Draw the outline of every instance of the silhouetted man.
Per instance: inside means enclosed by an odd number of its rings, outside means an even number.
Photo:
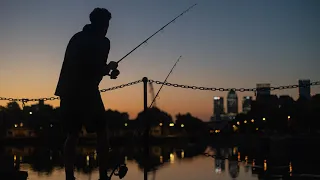
[[[100,95],[99,88],[99,84],[103,77],[108,74],[112,70],[111,75],[111,79],[116,79],[120,72],[117,70],[118,64],[112,60],[109,64],[106,63],[110,48],[110,43],[109,39],[105,37],[108,30],[111,14],[108,10],[101,8],[95,8],[90,15],[91,24],[85,25],[82,31],[75,34],[70,40],[65,53],[65,56],[56,90],[55,95],[60,96],[60,106],[63,120],[68,136],[65,142],[64,152],[65,156],[65,171],[67,180],[74,180],[74,170],[75,152],[78,141],[79,133],[84,125],[88,132],[96,132],[98,140],[97,153],[98,151],[100,179],[107,179],[107,154],[109,149],[107,139],[105,112],[105,108]]]

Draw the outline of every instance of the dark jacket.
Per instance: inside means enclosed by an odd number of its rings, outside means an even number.
[[[110,42],[108,38],[104,37],[100,37],[96,35],[94,28],[90,25],[86,25],[81,32],[76,33],[69,42],[66,50],[64,59],[55,93],[55,95],[62,97],[66,97],[82,95],[89,95],[93,93],[97,93],[99,89],[99,84],[103,77],[103,70],[106,65],[106,63],[110,49]]]

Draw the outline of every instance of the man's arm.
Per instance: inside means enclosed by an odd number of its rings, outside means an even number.
[[[110,40],[107,38],[105,38],[106,45],[105,58],[103,70],[103,76],[109,75],[110,73],[111,68],[110,67],[107,63],[108,58],[110,50]]]

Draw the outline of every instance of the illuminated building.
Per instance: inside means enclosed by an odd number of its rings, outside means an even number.
[[[310,84],[310,80],[299,80],[299,95],[300,99],[302,97],[308,99],[312,98],[311,97]],[[300,87],[301,86],[303,87]]]
[[[228,114],[237,114],[238,112],[238,98],[236,92],[234,90],[230,90],[227,97],[227,110]]]
[[[223,97],[214,97],[213,105],[214,107],[213,112],[214,110],[214,118],[215,120],[219,120],[221,119],[221,115],[224,114],[224,101]]]
[[[247,112],[251,111],[251,107],[252,97],[250,96],[246,96],[244,97],[243,98],[242,105],[242,109],[243,113],[249,113]]]
[[[258,96],[271,95],[271,85],[268,83],[263,83],[261,84],[257,84],[256,87],[257,90],[256,93],[257,98]]]

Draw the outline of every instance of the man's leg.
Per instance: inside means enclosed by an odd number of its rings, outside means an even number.
[[[73,98],[62,98],[60,102],[61,113],[65,131],[68,133],[67,139],[65,140],[64,147],[64,158],[65,170],[66,180],[74,180],[74,167],[76,155],[76,147],[78,143],[79,135],[82,125],[82,117],[79,116],[79,112],[76,108],[78,104],[77,103]]]
[[[66,180],[74,180],[74,166],[76,155],[76,147],[78,143],[78,133],[69,133],[64,145],[64,154],[65,166]]]
[[[99,130],[97,133],[97,149],[99,165],[99,170],[100,180],[106,180],[107,178],[107,167],[108,155],[109,151],[108,138],[106,128],[103,130]]]

